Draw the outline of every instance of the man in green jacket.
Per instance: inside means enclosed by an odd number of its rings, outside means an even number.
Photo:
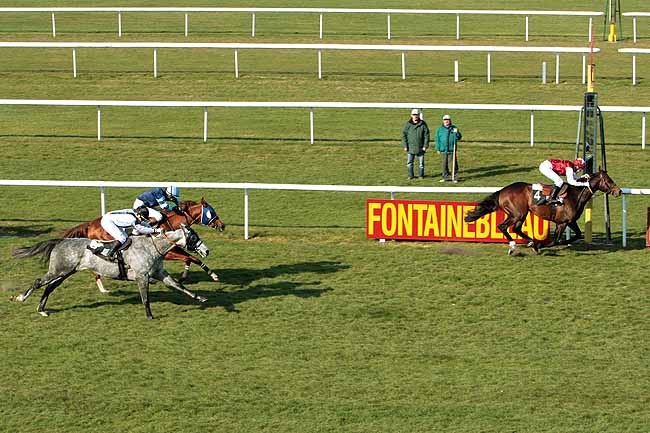
[[[414,178],[414,171],[413,166],[415,157],[418,157],[419,167],[418,176],[421,180],[424,176],[424,155],[429,146],[430,136],[430,131],[425,121],[421,119],[419,109],[412,109],[411,116],[404,126],[402,132],[402,146],[407,154],[407,174],[409,180]]]
[[[457,150],[456,152],[457,142],[462,139],[462,134],[456,125],[452,124],[451,117],[447,114],[443,116],[443,123],[436,131],[435,142],[437,153],[441,155],[442,178],[440,182],[448,181],[452,176],[449,171],[449,167],[453,166],[453,182],[458,183],[458,171]]]

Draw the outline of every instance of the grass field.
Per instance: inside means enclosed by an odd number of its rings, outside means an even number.
[[[538,255],[507,256],[505,244],[378,242],[365,239],[365,200],[378,194],[278,191],[251,192],[251,240],[243,241],[243,191],[183,190],[183,199],[206,197],[229,227],[225,233],[196,229],[213,250],[206,262],[221,275],[219,284],[194,268],[189,289],[209,299],[201,305],[157,285],[152,287],[153,321],[147,321],[134,283],[107,281],[111,294],[100,294],[90,274],[75,274],[49,297],[50,318],[36,314],[40,289],[25,304],[8,302],[46,271],[37,259],[12,260],[11,249],[58,236],[63,230],[99,215],[99,191],[85,188],[0,187],[0,342],[0,432],[504,432],[650,432],[648,355],[650,298],[646,277],[645,218],[650,199],[628,196],[628,249],[621,248],[622,199],[610,199],[613,242],[549,249]],[[316,143],[309,145],[309,111],[294,109],[210,109],[209,142],[202,143],[202,109],[105,108],[102,112],[103,140],[97,143],[94,108],[0,107],[0,178],[19,179],[299,183],[311,184],[440,186],[437,155],[427,156],[427,178],[409,183],[398,136],[409,110],[316,110]],[[0,65],[0,99],[94,99],[582,104],[581,57],[562,57],[562,83],[541,85],[541,61],[554,65],[554,56],[493,55],[493,83],[485,83],[485,55],[461,54],[461,83],[453,83],[453,55],[408,54],[406,80],[401,80],[399,55],[387,53],[326,54],[324,80],[317,80],[314,52],[240,52],[240,80],[234,80],[232,53],[159,51],[160,78],[154,79],[148,50],[78,50],[79,78],[72,79],[70,53],[65,50],[3,50]],[[536,113],[535,147],[529,147],[529,113],[460,111],[450,113],[464,134],[460,157],[462,186],[502,186],[515,181],[543,181],[536,167],[546,157],[570,158],[575,151],[576,114]],[[391,43],[428,44],[523,45],[523,18],[462,17],[462,40],[456,43],[454,16],[430,18],[393,16]],[[124,40],[251,42],[249,14],[191,16],[190,38],[184,39],[182,15],[124,15]],[[597,88],[601,105],[648,106],[650,58],[638,57],[639,85],[631,86],[631,58],[615,51],[633,45],[629,39],[611,45],[597,40]],[[641,148],[641,115],[605,115],[608,172],[620,187],[647,188],[650,159]],[[260,5],[223,2],[218,6],[602,10],[602,1],[564,2],[554,0],[435,3],[267,1]],[[255,42],[318,42],[318,16],[259,14]],[[324,42],[385,44],[385,17],[327,15]],[[56,41],[117,40],[115,15],[59,15]],[[586,19],[531,18],[531,45],[586,46]],[[0,41],[52,40],[49,14],[0,14]],[[128,207],[139,190],[107,189],[108,209]],[[397,198],[478,200],[481,196],[458,194],[398,194]],[[116,6],[110,1],[80,2],[67,0],[28,6]],[[595,200],[595,237],[603,238],[602,196]],[[648,25],[640,20],[638,48],[649,46]],[[648,10],[643,1],[625,1],[624,12]],[[430,127],[437,127],[442,111],[424,112]],[[173,6],[215,6],[206,2],[183,0]],[[150,1],[136,1],[128,6],[172,6]],[[183,267],[171,262],[166,268],[177,275]],[[602,22],[595,19],[595,35],[602,35]],[[624,21],[625,36],[631,34],[631,22]],[[28,5],[5,0],[3,7]]]

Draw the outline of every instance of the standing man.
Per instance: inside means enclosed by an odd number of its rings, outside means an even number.
[[[402,146],[407,154],[407,173],[409,181],[414,178],[414,171],[413,166],[415,157],[418,157],[419,169],[418,176],[421,180],[424,176],[424,155],[429,146],[430,136],[430,131],[426,123],[421,119],[419,109],[412,109],[410,118],[405,124],[402,131]]]
[[[462,134],[456,125],[452,124],[450,115],[446,114],[443,117],[443,123],[436,131],[435,141],[437,153],[441,155],[442,178],[439,182],[444,182],[451,179],[454,183],[458,183],[458,171],[459,171],[456,151],[457,143],[462,138]],[[449,167],[452,166],[452,172],[450,175]]]

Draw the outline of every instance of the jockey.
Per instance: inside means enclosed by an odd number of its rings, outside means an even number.
[[[589,181],[581,181],[576,172],[585,168],[585,162],[582,158],[578,158],[572,161],[568,160],[548,159],[544,161],[538,166],[541,173],[553,181],[554,186],[550,196],[547,199],[547,204],[556,204],[561,203],[557,197],[564,182],[560,176],[565,175],[569,184],[575,186],[589,186]],[[589,178],[587,174],[586,176],[587,180]]]
[[[177,213],[182,213],[179,207],[180,197],[180,191],[178,187],[171,185],[164,189],[159,187],[141,194],[136,198],[133,204],[133,209],[143,206],[147,207],[149,212],[149,216],[154,218],[158,224],[167,220],[165,216],[155,208],[167,210],[171,210]],[[175,206],[170,206],[168,202],[169,201],[173,202]]]
[[[148,221],[149,212],[146,206],[141,206],[134,210],[126,209],[109,212],[102,217],[101,222],[101,227],[115,239],[106,257],[113,257],[115,253],[125,247],[129,238],[129,234],[142,234],[161,233],[162,229],[154,229],[149,225]]]

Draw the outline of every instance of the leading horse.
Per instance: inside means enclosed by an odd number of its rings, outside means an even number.
[[[80,270],[90,270],[98,274],[112,278],[120,278],[120,267],[116,261],[110,262],[96,255],[88,248],[92,241],[85,238],[64,238],[43,241],[33,246],[18,248],[13,252],[14,258],[26,258],[42,254],[48,262],[48,271],[43,277],[37,278],[26,292],[12,299],[23,303],[38,287],[46,286],[36,311],[43,316],[49,316],[45,308],[49,295],[66,279]],[[128,266],[127,279],[137,281],[143,305],[148,319],[153,319],[150,307],[148,292],[150,279],[162,281],[166,285],[202,303],[208,300],[191,292],[167,273],[163,267],[163,256],[173,248],[178,246],[207,255],[209,250],[191,228],[184,226],[178,230],[165,232],[158,236],[133,236],[131,246],[123,252],[124,263]]]
[[[595,192],[600,191],[617,197],[621,194],[621,190],[609,176],[606,171],[600,170],[589,177],[589,186],[581,187],[567,185],[566,195],[563,199],[563,204],[559,206],[546,204],[540,205],[535,204],[533,200],[534,191],[531,184],[520,182],[513,183],[490,195],[480,202],[475,209],[468,212],[464,219],[467,223],[476,221],[483,216],[500,209],[505,213],[507,218],[497,226],[509,242],[509,249],[508,254],[513,254],[516,249],[516,244],[507,229],[512,226],[515,233],[528,241],[530,246],[537,252],[542,245],[540,241],[531,238],[521,230],[529,211],[541,218],[556,223],[556,228],[551,246],[561,244],[560,239],[567,226],[576,234],[565,243],[570,243],[581,237],[582,233],[576,221],[583,212],[584,208]]]
[[[224,232],[226,226],[212,206],[202,197],[199,202],[188,200],[181,203],[179,207],[180,213],[168,211],[161,211],[165,217],[162,227],[169,230],[178,230],[182,224],[189,226],[196,223]],[[63,238],[85,238],[101,240],[114,240],[101,226],[101,216],[93,220],[79,225],[70,229],[63,233]],[[199,259],[189,254],[181,248],[175,246],[165,255],[165,260],[183,261],[186,265],[179,281],[184,281],[188,278],[190,266],[193,262],[200,267],[215,281],[219,280],[218,275]],[[95,275],[96,281],[100,291],[109,292],[104,287],[100,276]]]

